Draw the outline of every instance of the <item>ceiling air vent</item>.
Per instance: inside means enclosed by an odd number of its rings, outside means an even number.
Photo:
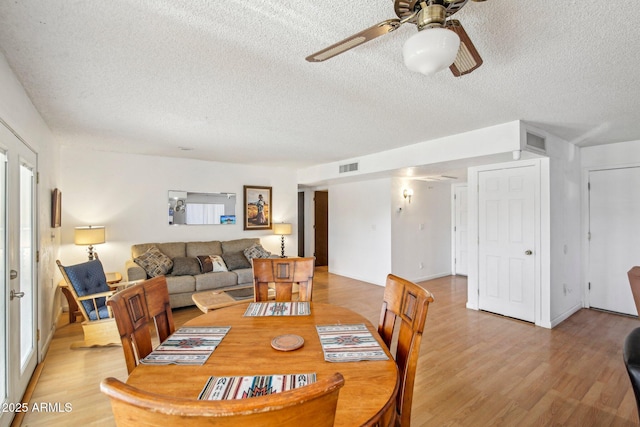
[[[357,171],[358,169],[358,163],[356,162],[357,163],[353,163],[341,165],[339,167],[339,173],[343,173]]]
[[[542,153],[546,154],[546,138],[533,133],[527,131],[526,134],[525,148],[531,151]]]

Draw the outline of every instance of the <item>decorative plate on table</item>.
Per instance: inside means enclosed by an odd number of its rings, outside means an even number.
[[[304,339],[300,336],[293,334],[286,334],[275,337],[272,341],[271,344],[274,349],[281,351],[290,351],[298,349],[304,345]]]

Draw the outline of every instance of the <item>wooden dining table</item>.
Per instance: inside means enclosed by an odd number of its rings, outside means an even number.
[[[344,307],[310,302],[311,314],[298,316],[272,316],[250,317],[244,316],[248,303],[211,311],[186,322],[184,326],[230,326],[230,330],[203,365],[138,365],[127,378],[127,383],[138,388],[164,395],[177,396],[196,399],[211,376],[242,376],[315,373],[318,380],[325,378],[338,371],[344,376],[345,386],[340,390],[334,426],[389,425],[393,420],[399,384],[398,373],[394,360],[376,330],[368,320],[359,314]],[[387,354],[389,360],[340,362],[329,362],[325,360],[316,325],[330,325],[364,324]],[[293,333],[305,339],[302,347],[292,351],[280,351],[273,348],[271,344],[273,337]]]

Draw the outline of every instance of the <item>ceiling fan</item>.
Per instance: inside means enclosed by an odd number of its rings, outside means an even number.
[[[313,54],[305,59],[310,62],[321,62],[333,57],[373,39],[396,30],[402,25],[408,22],[417,26],[419,32],[408,39],[403,46],[403,55],[405,64],[410,70],[430,75],[449,67],[452,73],[457,77],[470,73],[479,67],[483,61],[459,20],[448,18],[467,4],[469,0],[394,0],[394,9],[398,18],[388,19]],[[471,0],[475,2],[481,2],[486,0]]]

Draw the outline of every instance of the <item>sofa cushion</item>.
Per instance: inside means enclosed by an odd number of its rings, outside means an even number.
[[[220,255],[223,253],[222,246],[220,241],[210,241],[206,242],[186,242],[186,255],[192,257],[196,257],[202,255]]]
[[[223,253],[222,257],[229,271],[245,268],[251,268],[251,262],[246,258],[242,252],[230,252],[228,253]]]
[[[173,268],[170,275],[176,276],[189,275],[193,275],[200,274],[201,270],[200,265],[197,258],[189,257],[177,257],[172,260],[173,262]]]
[[[233,271],[237,275],[238,279],[237,278],[238,285],[243,284],[252,284],[254,279],[253,274],[253,269],[251,268],[247,268],[243,269],[238,269]]]
[[[154,277],[167,274],[173,266],[173,262],[168,256],[163,253],[156,247],[152,246],[144,253],[133,260],[144,269],[149,277]]]
[[[269,258],[272,254],[270,252],[265,250],[260,244],[254,244],[248,248],[243,251],[243,253],[250,262],[253,258]]]
[[[246,238],[244,239],[240,239],[225,241],[221,241],[222,247],[222,253],[228,253],[241,252],[255,244],[260,244],[260,238]]]
[[[186,276],[167,276],[167,287],[170,294],[186,293],[191,292],[191,293],[195,292],[196,288],[194,276],[184,275]]]
[[[213,272],[223,272],[228,271],[227,267],[224,261],[221,256],[217,255],[201,255],[196,258],[199,263],[199,271],[195,274]]]
[[[138,257],[144,253],[150,248],[155,246],[164,254],[172,259],[178,257],[187,257],[185,246],[187,245],[183,242],[170,242],[168,243],[154,243],[136,244],[131,247],[132,259],[134,259]]]
[[[203,274],[194,276],[196,289],[198,292],[201,291],[233,287],[237,285],[237,275],[233,272],[215,272]]]

